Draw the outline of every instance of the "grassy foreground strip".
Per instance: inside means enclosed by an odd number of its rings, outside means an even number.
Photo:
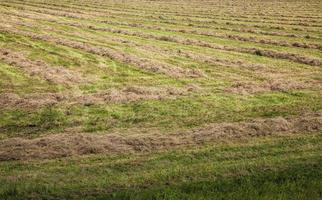
[[[322,133],[304,133],[302,134],[291,134],[252,138],[229,141],[221,141],[198,148],[166,151],[152,154],[141,154],[105,157],[107,156],[98,155],[51,160],[37,160],[4,162],[0,163],[0,199],[7,199],[223,199],[320,199],[322,194],[322,173],[321,169],[322,159]]]

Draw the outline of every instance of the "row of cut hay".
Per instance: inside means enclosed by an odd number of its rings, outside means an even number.
[[[0,48],[0,60],[12,66],[18,67],[31,76],[38,76],[47,81],[59,84],[70,86],[76,85],[80,83],[88,83],[89,81],[79,73],[75,71],[67,69],[63,67],[57,66],[50,66],[46,63],[42,61],[38,60],[36,61],[32,61],[26,58],[22,53],[18,53],[11,50],[7,49]]]
[[[193,85],[187,85],[181,88],[171,87],[152,87],[134,86],[130,86],[122,88],[114,88],[106,90],[100,91],[90,94],[82,94],[69,92],[51,93],[46,92],[44,93],[36,93],[23,95],[19,95],[14,93],[0,93],[0,109],[4,109],[17,108],[27,110],[32,110],[44,107],[52,106],[60,104],[67,105],[77,105],[86,106],[107,104],[118,103],[127,103],[140,101],[145,100],[154,100],[175,99],[189,94],[200,90],[199,86]]]
[[[281,20],[270,22],[272,21],[267,21],[262,18],[259,20],[254,20],[254,18],[245,19],[243,18],[228,18],[218,14],[214,16],[215,15],[201,17],[187,14],[182,16],[186,17],[184,18],[191,20],[189,17],[196,18],[196,17],[200,18],[220,20],[224,20],[244,22],[251,23],[260,23],[279,24],[284,25],[305,26],[318,27],[322,27],[322,25],[318,24],[311,24],[317,22],[319,22],[315,20],[314,22],[306,20],[301,20],[297,22],[293,22],[291,23],[287,20],[279,21]],[[84,12],[82,7],[76,7],[68,8],[65,6],[61,7],[63,6],[56,4],[52,4],[37,2],[38,3],[24,2],[23,3],[22,5],[34,6],[33,7],[49,9],[59,11],[78,14],[88,14],[92,16],[101,17],[110,17],[116,15],[117,15],[117,13],[110,12],[106,14],[98,11],[97,10],[88,12]],[[136,16],[144,18],[148,17],[152,17],[151,16],[152,13],[144,14],[137,12],[131,13],[123,11],[119,13],[119,15],[123,16],[125,15],[131,17]],[[180,14],[176,14],[175,17],[181,16]],[[164,14],[166,13],[162,13],[162,16],[168,16]],[[16,2],[11,1],[10,3],[14,3]],[[289,21],[293,21],[290,18]],[[155,13],[152,14],[155,15]],[[172,17],[171,14],[170,17]]]
[[[206,18],[210,16],[220,16],[225,15],[225,13],[219,14],[213,14],[215,13],[210,10],[216,8],[217,8],[217,4],[210,5],[213,7],[209,7],[205,4],[204,6],[211,9],[208,10],[203,10],[195,13],[199,14],[197,15],[191,11],[196,11],[194,6],[192,5],[194,4],[188,4],[190,5],[183,7],[186,9],[180,10],[178,12],[177,6],[176,9],[177,10],[169,9],[171,6],[167,7],[167,9],[161,9],[163,10],[157,9],[150,10],[146,7],[142,7],[138,6],[134,7],[128,7],[122,8],[115,6],[106,4],[102,5],[101,2],[99,5],[94,3],[88,4],[83,4],[82,7],[79,7],[79,4],[71,2],[67,5],[63,5],[68,8],[78,9],[91,10],[96,12],[101,9],[101,12],[112,11],[110,10],[121,11],[140,13],[142,11],[144,11],[148,13],[151,12],[155,14],[159,13],[180,16],[206,17],[204,18]],[[276,12],[271,13],[275,17],[280,19],[281,17],[296,18],[316,18],[318,17],[304,15],[306,16],[297,16],[299,15],[294,16],[292,10],[292,15],[286,15],[285,11],[283,14],[276,14]],[[262,17],[263,16],[271,16],[267,13],[264,13],[260,15],[256,12],[254,14],[247,18],[254,18],[254,16],[259,16],[258,18]],[[35,2],[39,5],[40,4],[57,6],[61,6],[61,5],[53,3],[43,2]],[[235,12],[230,14],[238,13],[239,14],[234,17],[240,17],[245,18],[244,16],[240,16],[237,9],[233,11]],[[247,16],[251,14],[253,14],[248,11]],[[306,3],[306,7],[310,5]],[[274,10],[276,9],[275,7]],[[185,12],[182,11],[187,11]]]
[[[304,36],[295,34],[293,33],[285,33],[285,28],[286,27],[280,27],[275,26],[270,28],[272,28],[282,30],[284,30],[283,32],[276,32],[266,31],[254,30],[254,28],[250,29],[245,29],[245,24],[239,24],[228,22],[221,24],[229,27],[218,27],[204,24],[204,22],[201,26],[200,23],[192,23],[191,21],[187,21],[190,23],[178,22],[174,22],[173,20],[169,21],[161,21],[159,20],[155,21],[154,19],[155,22],[176,25],[185,25],[190,27],[201,28],[205,28],[221,30],[226,30],[230,31],[243,32],[257,34],[262,35],[260,34],[267,35],[275,36],[294,37],[317,38],[316,36],[311,36],[306,30],[306,34]],[[50,10],[46,10],[46,11],[38,9],[30,9],[27,11],[31,11],[44,14],[49,14],[55,16],[73,18],[71,19],[84,20],[92,20],[96,22],[106,23],[109,21],[107,20],[98,20],[94,19],[91,15],[79,14],[73,14],[69,12],[62,12]],[[241,27],[243,28],[232,28],[228,26],[237,25]],[[297,27],[292,29],[296,30],[295,29],[299,31],[300,29],[301,28]],[[261,28],[259,24],[255,25],[256,28]],[[127,18],[124,18],[123,21],[127,21]],[[303,47],[308,46],[306,45],[299,45]],[[9,4],[5,6],[12,6]],[[122,19],[118,19],[119,22]],[[111,18],[116,18],[114,17],[108,17]],[[299,46],[295,44],[294,46]],[[138,18],[141,19],[145,19],[143,18]],[[133,20],[133,18],[130,19]]]
[[[196,129],[192,131],[166,135],[157,133],[146,135],[123,136],[118,134],[112,134],[98,135],[82,133],[62,134],[57,134],[34,139],[13,138],[0,141],[0,161],[13,160],[49,159],[72,156],[91,154],[128,154],[138,152],[147,152],[187,146],[192,145],[194,146],[219,140],[220,139],[228,139],[246,137],[256,137],[275,134],[281,134],[315,132],[322,131],[322,115],[319,111],[318,113],[303,114],[302,117],[292,117],[282,118],[282,117],[263,119],[254,119],[250,121],[230,123],[220,123],[208,125],[202,128]]]
[[[216,21],[212,20],[213,21],[207,21],[187,19],[183,20],[184,19],[178,20],[174,18],[171,18],[171,20],[161,20],[162,21],[160,22],[165,22],[168,24],[181,24],[184,22],[186,22],[190,24],[202,24],[203,26],[207,24],[228,25],[237,25],[243,27],[247,26],[245,27],[261,28],[268,29],[266,28],[272,29],[285,30],[289,29],[284,26],[274,25],[253,24],[243,23],[221,22]],[[31,11],[47,14],[64,17],[68,17],[76,19],[80,19],[85,20],[90,19],[94,19],[93,15],[89,14],[72,13],[74,12],[72,11],[59,11],[43,8],[44,9],[35,8],[37,9],[30,8],[27,10]],[[309,29],[303,29],[303,26],[299,26],[291,28],[293,30],[309,31]],[[157,16],[152,15],[147,17],[151,20],[153,19],[161,21],[160,20],[161,19]],[[10,4],[4,4],[5,6],[12,7],[20,9],[25,9],[21,6],[17,6],[16,7]],[[114,18],[116,18],[121,21],[120,17],[112,16],[105,16],[105,17]],[[139,20],[140,19],[145,19],[140,16],[141,15],[136,14]],[[132,15],[131,19],[135,18]],[[126,20],[127,18],[123,19]]]
[[[192,39],[187,39],[179,37],[173,36],[157,36],[152,34],[148,34],[139,32],[132,32],[125,30],[121,29],[105,28],[99,28],[95,29],[95,27],[92,26],[88,27],[97,30],[109,32],[113,33],[117,33],[131,36],[135,36],[148,39],[153,39],[178,43],[186,45],[192,45],[210,48],[219,50],[232,51],[243,53],[247,53],[256,55],[261,56],[269,57],[271,58],[286,59],[291,61],[309,65],[314,66],[322,66],[322,60],[316,58],[312,58],[292,53],[284,52],[280,52],[272,50],[261,49],[257,48],[253,48],[239,47],[219,45],[198,40]],[[74,26],[76,24],[68,24]],[[79,26],[82,27],[82,25]]]
[[[69,40],[61,38],[57,38],[53,36],[49,35],[45,35],[24,31],[20,31],[16,29],[5,27],[3,26],[1,31],[13,34],[22,35],[26,37],[29,37],[33,39],[42,40],[47,42],[51,42],[56,44],[66,46],[72,48],[79,49],[91,53],[112,59],[122,63],[133,65],[141,69],[146,70],[153,72],[158,72],[176,78],[181,78],[188,77],[192,78],[197,77],[202,77],[203,73],[196,69],[188,69],[182,68],[164,63],[148,59],[138,57],[134,55],[126,54],[122,52],[109,48],[101,47],[94,46],[87,43]]]

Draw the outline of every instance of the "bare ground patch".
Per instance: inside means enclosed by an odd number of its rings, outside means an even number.
[[[185,146],[203,144],[218,140],[222,138],[230,138],[253,137],[264,136],[279,133],[279,134],[286,133],[318,132],[322,131],[322,112],[317,113],[305,114],[301,117],[291,117],[285,118],[281,117],[265,119],[256,119],[246,122],[224,123],[219,123],[213,124],[188,132],[173,134],[163,135],[159,133],[152,133],[147,135],[141,134],[129,136],[124,136],[114,133],[115,134],[98,135],[82,133],[66,134],[61,134],[51,135],[35,139],[31,139],[13,138],[0,141],[0,161],[11,160],[48,159],[71,156],[102,153],[103,154],[123,154],[139,152],[147,152],[151,151],[171,149]]]

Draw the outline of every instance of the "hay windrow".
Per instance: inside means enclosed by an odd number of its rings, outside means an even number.
[[[0,108],[4,109],[11,108],[15,108],[34,109],[40,107],[48,106],[52,106],[58,104],[58,103],[66,100],[66,96],[62,94],[56,93],[37,93],[20,96],[20,95],[13,93],[1,93],[0,96]]]
[[[49,35],[42,35],[34,33],[23,31],[14,30],[10,28],[6,27],[2,27],[2,32],[6,32],[25,36],[34,39],[41,40],[73,48],[83,50],[87,52],[106,57],[123,63],[130,64],[145,70],[162,73],[175,78],[189,77],[193,78],[198,77],[202,77],[203,73],[197,69],[186,69],[152,60],[138,57],[134,55],[126,54],[110,48],[107,48],[94,46],[84,42],[73,41],[61,38],[57,38]]]
[[[158,40],[174,42],[183,44],[188,45],[194,45],[222,50],[230,51],[234,51],[243,53],[247,53],[274,58],[285,59],[304,64],[315,66],[322,66],[322,60],[314,58],[310,58],[305,56],[284,52],[278,52],[270,50],[261,49],[253,48],[239,48],[235,47],[212,44],[197,40],[183,39],[171,36],[155,36],[151,34],[144,34],[137,32],[131,32],[120,29],[106,28],[100,28],[92,26],[85,26],[81,24],[77,23],[61,23],[66,25],[73,26],[81,28],[88,28],[94,30],[106,31],[114,33],[118,33],[128,35],[141,37],[149,39],[150,38]],[[159,67],[151,66],[147,66],[146,62],[149,61],[146,59],[140,60],[133,57],[130,59],[121,59],[122,62],[126,62],[126,61],[146,69],[153,71],[158,71],[167,74],[167,69],[171,68],[160,63],[155,63],[155,65],[159,65]],[[188,77],[199,77],[204,76],[202,72],[196,69],[186,69],[186,72],[177,69],[173,66],[172,76],[176,77],[180,77],[179,73],[184,73]],[[180,56],[191,58],[197,58],[202,60],[208,63],[218,64],[219,63],[223,64],[222,61],[205,56],[201,56],[193,55],[190,53],[179,52]],[[321,45],[298,43],[299,42],[291,44],[279,44],[282,46],[294,46],[306,48],[315,48],[319,49],[322,47]],[[237,64],[233,61],[225,61],[224,64],[226,65]],[[261,42],[268,44],[273,44],[278,45],[276,41],[272,43],[263,41]],[[118,57],[109,56],[113,59],[121,58],[123,56],[116,56]],[[240,40],[249,41],[253,41],[257,39],[251,38],[250,40],[242,39]],[[227,38],[236,38],[232,35],[228,35]],[[241,65],[244,63],[236,63]],[[156,50],[150,49],[154,52]],[[235,36],[240,38],[240,36]]]
[[[98,1],[66,2],[3,0],[0,4],[0,44],[0,60],[4,67],[0,69],[0,86],[8,87],[1,90],[0,99],[0,120],[3,131],[0,142],[0,160],[20,160],[56,158],[93,154],[123,154],[164,150],[182,147],[198,147],[203,144],[213,144],[220,140],[243,139],[274,134],[307,133],[321,133],[321,112],[300,115],[299,112],[321,110],[321,80],[321,33],[322,21],[319,16],[320,1],[305,2],[275,2],[253,1],[249,3],[242,1],[227,2],[205,1],[201,2],[155,1],[132,1],[120,2]],[[81,66],[81,70],[75,66],[68,68],[51,65],[52,61],[66,65],[78,62]],[[40,51],[45,58],[35,62],[31,57]],[[57,129],[55,119],[67,121]],[[4,48],[23,49],[26,54]],[[280,115],[290,117],[259,118]],[[205,126],[197,128],[191,128],[201,124]],[[238,119],[247,121],[230,122]],[[193,82],[199,86],[187,85]],[[163,133],[173,127],[170,133]],[[92,133],[83,133],[85,129]]]
[[[86,106],[108,104],[117,104],[135,102],[146,100],[152,100],[175,99],[181,96],[187,95],[193,92],[200,91],[199,87],[195,85],[190,84],[181,88],[171,87],[144,87],[132,86],[121,88],[114,88],[107,90],[99,91],[95,93],[91,94],[66,93],[36,93],[30,94],[20,95],[13,93],[0,93],[0,108],[4,109],[8,108],[33,109],[44,107],[53,106],[58,104],[71,105],[79,105]]]
[[[73,104],[79,104],[88,106],[91,105],[95,105],[109,103],[126,103],[139,101],[144,100],[155,100],[170,99],[174,99],[180,96],[186,95],[189,93],[197,91],[201,89],[195,85],[188,85],[182,88],[166,87],[162,88],[150,87],[138,87],[134,86],[130,87],[126,87],[122,89],[113,89],[106,91],[96,93],[92,94],[87,94],[73,97],[70,101]]]
[[[196,20],[192,18],[187,17],[187,18],[180,21],[170,18],[166,22],[174,25],[182,23],[187,23],[192,24],[197,27],[205,27],[211,28],[204,24],[217,25],[234,25],[245,26],[246,24],[242,22],[252,22],[256,24],[247,24],[248,27],[268,29],[273,29],[282,30],[291,29],[292,27],[287,26],[300,26],[309,28],[321,27],[322,25],[318,24],[311,24],[303,22],[304,21],[294,23],[294,22],[288,23],[290,22],[276,22],[272,24],[271,22],[267,22],[262,20],[257,22],[253,20],[235,19],[236,23],[228,22],[222,22],[214,19],[222,18],[220,15],[212,20],[206,20],[208,21],[200,20]],[[99,14],[96,12],[85,13],[78,10],[70,9],[66,10],[61,8],[55,11],[45,6],[41,6],[37,3],[37,8],[27,8],[34,12],[46,14],[50,14],[56,16],[67,17],[75,19],[79,19],[84,20],[89,19],[93,19],[93,16],[102,17],[116,18],[117,20],[121,16],[115,16],[111,13],[107,14]],[[129,17],[138,19],[147,17],[151,19],[156,22],[160,22],[160,17],[152,15],[144,15],[135,13],[135,14],[122,13],[123,15],[125,14]],[[15,6],[8,4],[4,4],[9,7],[14,7],[18,9],[23,9],[23,6]],[[197,25],[203,22],[203,25]],[[28,2],[23,4],[28,5]],[[297,27],[292,29],[298,29]]]
[[[290,75],[288,77],[289,69],[281,70],[283,69],[278,69],[274,66],[266,65],[257,63],[253,63],[242,60],[224,59],[193,52],[192,51],[171,49],[166,49],[151,45],[140,45],[127,40],[120,40],[117,42],[126,43],[129,45],[133,45],[147,51],[162,53],[166,55],[175,55],[181,57],[183,57],[211,65],[225,67],[238,68],[246,72],[247,71],[251,74],[259,79],[264,80],[263,83],[259,84],[254,81],[254,82],[241,83],[233,84],[233,88],[241,84],[246,85],[244,84],[250,85],[248,87],[256,87],[261,84],[262,91],[283,91],[301,89],[307,89],[320,88],[322,85],[321,79],[315,80],[295,81]],[[304,77],[308,77],[313,74],[303,74],[303,72],[300,72],[299,76]],[[293,69],[292,73],[295,75],[295,71]]]
[[[313,132],[318,132],[322,131],[322,112],[305,114],[301,117],[294,117],[282,118],[282,117],[263,119],[255,119],[245,122],[221,123],[214,124],[188,132],[165,135],[157,133],[146,135],[142,135],[123,136],[119,134],[112,134],[98,135],[82,133],[64,134],[56,134],[34,139],[11,138],[0,141],[0,161],[12,160],[47,159],[90,154],[126,154],[140,152],[145,152],[170,149],[191,145],[195,145],[213,142],[219,139],[224,139],[246,137],[256,137],[269,135],[273,134]]]
[[[171,32],[187,33],[192,34],[202,35],[206,36],[210,36],[223,39],[231,39],[241,41],[249,42],[253,42],[262,44],[279,45],[277,46],[294,47],[306,48],[317,49],[322,50],[322,45],[318,44],[310,44],[306,43],[296,42],[291,43],[283,41],[275,41],[271,39],[260,39],[253,37],[245,37],[237,35],[227,34],[220,34],[213,32],[207,31],[209,32],[200,31],[196,30],[178,29],[172,29],[153,26],[146,26],[138,24],[134,26],[146,29],[157,30]],[[125,34],[130,34],[128,33],[123,31],[119,29],[119,30],[107,28],[101,28],[92,26],[88,26],[86,27],[93,30],[106,31]],[[69,25],[70,26],[80,27],[84,27],[83,25],[74,23],[62,23],[57,21],[56,23]],[[124,25],[122,24],[116,24],[119,25]],[[115,24],[117,23],[113,23],[113,25]]]
[[[322,59],[312,58],[292,53],[284,52],[278,52],[273,50],[269,50],[254,48],[237,47],[220,45],[204,42],[204,41],[189,39],[180,38],[175,36],[156,36],[152,34],[148,34],[137,32],[131,32],[120,29],[106,28],[96,28],[92,26],[87,27],[94,30],[109,31],[107,32],[118,33],[132,36],[136,36],[149,39],[153,39],[178,43],[186,45],[193,45],[210,48],[221,50],[230,51],[234,51],[242,53],[248,53],[260,56],[264,56],[272,58],[286,59],[291,61],[309,65],[316,66],[322,66]],[[308,47],[308,44],[295,43],[293,44],[289,44],[288,46]],[[322,47],[319,45],[314,47],[319,49]],[[247,41],[255,41],[255,39],[250,39]],[[267,40],[266,43],[270,43]],[[73,25],[76,26],[78,25]]]
[[[69,70],[65,68],[61,67],[56,67],[50,66],[46,63],[40,60],[34,61],[27,59],[22,53],[18,53],[7,49],[0,48],[0,60],[12,66],[17,67],[21,69],[31,76],[38,76],[47,81],[55,83],[60,84],[71,86],[76,84],[88,82],[88,80],[75,71]]]
[[[36,2],[38,3],[33,3],[23,2],[23,5],[31,6],[32,7],[43,8],[44,10],[38,10],[43,12],[46,11],[52,11],[53,5],[55,9],[59,13],[68,14],[72,13],[73,14],[88,14],[88,9],[83,10],[78,7],[77,8],[69,6],[64,6],[64,8],[60,7],[56,4]],[[122,13],[108,11],[107,14],[105,9],[103,13],[96,10],[90,10],[89,14],[94,16],[105,17],[111,17],[115,18],[120,15],[125,14],[131,17],[147,17],[147,15],[143,13],[131,12],[125,12],[127,13],[121,12]],[[298,25],[312,27],[321,27],[321,24],[313,24],[319,21],[313,20],[292,20],[287,18],[282,21],[275,21],[274,24],[287,25]],[[195,17],[207,19],[213,19],[209,22],[213,23],[217,23],[219,22],[214,20],[229,20],[232,19],[226,16],[217,14],[213,15],[201,16],[190,15],[180,13],[176,13],[177,16],[183,16],[187,18],[187,20],[192,21],[191,17]],[[245,22],[265,23],[270,24],[272,23],[270,17],[255,18],[251,18],[243,16],[243,17],[238,16],[238,18],[234,17],[234,21]],[[148,16],[154,19],[158,19],[160,17],[154,16]],[[162,12],[162,14],[166,14],[168,12]],[[10,6],[9,3],[5,5]]]
[[[230,34],[220,34],[210,31],[207,32],[203,31],[194,30],[180,29],[175,29],[165,28],[157,26],[148,26],[140,24],[130,24],[119,22],[110,22],[106,21],[103,23],[108,24],[122,26],[126,25],[127,26],[144,28],[145,29],[157,30],[170,32],[174,32],[194,34],[208,36],[225,39],[231,39],[240,41],[260,43],[261,44],[266,44],[290,47],[309,48],[322,50],[322,45],[318,44],[314,44],[297,42],[291,42],[293,43],[282,41],[275,41],[271,39],[259,39],[255,37],[248,37]],[[61,22],[57,20],[40,18],[34,17],[27,15],[22,15],[25,17],[30,18],[28,19],[44,20],[57,23],[58,24],[66,25],[81,28],[87,28],[93,30],[102,31],[106,31],[115,33],[130,34],[130,33],[120,29],[104,28],[97,27],[92,25],[86,26],[79,23],[75,23]]]
[[[257,20],[263,19],[268,20],[276,20],[276,16],[283,20],[283,22],[288,22],[288,21],[292,22],[303,23],[314,23],[319,22],[318,17],[308,16],[292,16],[292,18],[288,18],[288,16],[283,15],[277,15],[273,16],[262,13],[261,14],[255,13],[248,15],[241,15],[232,13],[226,14],[222,13],[218,14],[211,12],[212,13],[207,13],[201,12],[203,13],[186,12],[170,10],[154,10],[154,13],[162,14],[166,14],[166,16],[173,14],[176,14],[176,16],[193,17],[208,19],[219,19],[217,18],[225,19],[229,19],[233,18],[237,20],[243,19],[249,21],[252,19],[256,19],[256,22],[262,22]],[[90,13],[107,14],[111,14],[115,12],[112,11],[121,11],[117,9],[108,10],[104,9],[101,5],[94,5],[91,3],[90,5],[86,4],[81,7],[76,3],[72,3],[68,5],[64,5],[64,9],[66,8],[70,11],[77,13],[83,13],[83,11],[90,11]],[[43,2],[37,2],[36,6],[43,5],[49,6],[49,8],[53,8],[50,6],[54,6],[54,7],[59,10],[63,8],[57,8],[61,5],[55,3]],[[143,8],[128,8],[124,10],[131,14],[136,13]],[[116,12],[116,13],[123,14],[124,9],[122,9],[121,12]],[[153,10],[147,9],[149,12]],[[232,18],[226,18],[230,16]]]
[[[269,80],[258,83],[254,82],[246,81],[239,81],[235,83],[234,83],[229,87],[224,90],[226,92],[240,94],[253,94],[267,92],[271,91],[284,92],[292,91],[296,90],[309,89],[316,88],[321,89],[322,87],[322,82],[320,81],[307,81],[301,82],[290,80],[278,79],[274,79],[276,80]]]
[[[245,48],[229,46],[224,46],[205,42],[197,40],[178,38],[180,37],[170,36],[156,36],[151,34],[135,33],[136,32],[129,33],[128,31],[118,30],[109,30],[109,31],[122,34],[141,37],[149,39],[150,38],[163,41],[166,41],[178,43],[186,45],[193,45],[210,48],[221,50],[229,51],[233,51],[243,53],[248,53],[260,56],[264,56],[272,58],[286,59],[291,61],[309,65],[316,66],[322,66],[322,60],[314,58],[311,58],[304,56],[292,53],[284,52],[279,52],[271,50],[260,49],[254,48]]]
[[[117,38],[112,40],[115,41],[119,43],[126,43],[127,45],[142,49],[142,50],[166,55],[167,56],[171,56],[175,55],[181,57],[183,57],[197,61],[200,61],[208,64],[215,65],[219,65],[227,67],[237,67],[254,71],[260,71],[260,73],[266,73],[266,77],[268,73],[277,73],[277,70],[275,70],[269,66],[266,66],[262,64],[256,64],[239,60],[235,60],[221,59],[214,56],[208,56],[203,54],[197,53],[190,51],[184,50],[178,49],[180,50],[174,49],[162,48],[152,45],[142,45],[129,40],[122,39]]]
[[[243,28],[238,28],[209,26],[204,26],[206,25],[201,26],[190,24],[186,24],[184,25],[196,28],[210,28],[213,30],[227,31],[239,33],[248,33],[255,34],[259,36],[263,35],[270,36],[279,36],[293,38],[304,38],[319,39],[319,37],[313,36],[308,34],[304,35],[293,34],[281,32],[266,31]],[[202,32],[194,30],[189,31],[185,29],[167,29],[157,26],[149,26],[136,23],[130,23],[117,21],[107,20],[96,20],[92,19],[97,23],[100,23],[119,26],[138,27],[147,28],[157,30],[168,30],[177,32],[190,32],[195,34],[206,35],[210,34],[218,37],[218,35],[214,35],[217,33],[209,32]],[[305,48],[321,49],[321,44],[301,43],[298,42],[288,43],[269,40],[256,39],[252,37],[247,38],[243,37],[239,39],[235,38],[237,40],[247,40],[259,43],[273,44],[277,44],[283,46],[289,46]],[[46,21],[61,24],[73,26],[84,26],[84,25],[77,23],[62,22],[55,19],[51,16],[49,17],[45,15],[40,17],[40,16],[30,14],[26,13],[20,13],[4,12],[3,14],[14,16],[21,17],[29,19]],[[229,35],[226,35],[225,38],[229,37]],[[236,34],[232,37],[237,36]],[[95,26],[91,26],[92,28]],[[179,23],[176,24],[180,25]],[[225,36],[220,36],[223,37]]]
[[[67,23],[67,25],[72,26],[78,27],[87,28],[94,30],[104,31],[145,38],[178,43],[186,45],[193,45],[227,51],[233,51],[242,53],[246,53],[273,58],[286,59],[291,61],[309,65],[314,66],[322,66],[322,60],[317,58],[312,58],[305,56],[297,54],[285,52],[278,52],[273,50],[269,50],[256,48],[236,47],[230,46],[219,45],[198,40],[181,38],[176,36],[157,36],[152,34],[148,34],[139,32],[131,32],[126,30],[110,28],[100,28],[92,26],[85,26],[81,24],[75,23]],[[283,46],[287,46],[309,48],[314,48],[321,49],[321,45],[298,43],[300,42],[292,43],[292,44],[273,41],[264,40],[262,39],[258,41],[254,38],[246,38],[238,36],[230,35],[225,35],[221,37],[227,38],[262,43],[279,45]],[[171,67],[159,63],[155,63],[153,67],[150,62],[148,67],[145,63],[149,60],[145,59],[139,59],[132,56],[128,58],[124,58],[119,61],[123,62],[133,64],[142,68],[147,69],[153,71],[157,70],[162,73],[166,73],[166,71]],[[177,73],[185,74],[188,76],[202,76],[202,73],[196,70],[187,70],[187,72],[182,72],[182,68],[172,67],[172,69],[174,68],[177,70],[169,70],[176,73],[172,71],[177,71]],[[104,54],[112,59],[119,59],[125,56],[124,54],[122,55],[115,56],[116,52],[115,51],[108,54]],[[37,34],[33,34],[35,39],[40,39],[44,40],[45,38],[41,36],[34,36]],[[67,42],[61,43],[59,44],[67,46],[69,45],[65,43],[71,43],[71,41]],[[80,45],[76,45],[72,48],[80,48]],[[113,51],[111,48],[107,51]],[[173,76],[178,77],[178,74]],[[107,52],[106,47],[104,51]],[[55,42],[52,39],[51,42]],[[73,41],[72,43],[78,43]],[[86,48],[82,50],[86,50]],[[159,65],[159,67],[155,66]],[[48,42],[48,35],[47,40]]]

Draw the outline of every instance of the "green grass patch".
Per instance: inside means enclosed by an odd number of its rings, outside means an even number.
[[[66,116],[61,109],[53,107],[47,107],[32,111],[26,111],[18,109],[0,111],[0,129],[2,133],[7,133],[6,136],[14,136],[33,137],[39,134],[49,130],[58,130],[65,126],[67,121]]]
[[[20,70],[16,68],[3,63],[0,60],[0,93],[10,93],[27,94],[29,93],[42,91],[43,92],[53,92],[58,90],[58,87],[55,85],[35,77],[31,77],[26,74]]]
[[[156,127],[161,130],[167,131],[179,128],[193,128],[207,123],[248,120],[254,118],[296,115],[302,112],[309,112],[316,111],[322,108],[321,101],[318,100],[322,94],[305,91],[301,92],[287,93],[269,93],[252,96],[226,95],[219,93],[211,95],[198,96],[193,94],[186,97],[179,98],[175,100],[164,100],[162,101],[152,100],[121,105],[101,106],[93,106],[85,108],[76,107],[71,110],[77,116],[83,116],[86,112],[85,131],[98,131],[107,130],[113,128],[131,128],[135,127],[139,128]]]

